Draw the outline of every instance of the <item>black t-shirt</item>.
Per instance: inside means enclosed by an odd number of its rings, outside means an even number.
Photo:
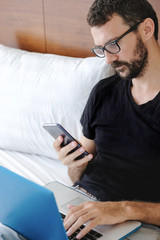
[[[94,160],[89,163],[85,172],[82,177],[77,183],[100,200],[105,201],[132,200],[155,201],[160,201],[160,192],[159,188],[160,180],[160,92],[153,100],[141,105],[137,105],[132,97],[131,91],[132,81],[130,80],[122,80],[117,74],[109,78],[101,80],[93,89],[91,93],[81,118],[81,122],[83,127],[83,132],[84,136],[95,141],[97,154]]]

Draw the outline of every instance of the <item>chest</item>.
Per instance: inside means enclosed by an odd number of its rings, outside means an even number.
[[[150,101],[151,101],[159,97],[160,93],[160,88],[158,88],[154,90],[150,89],[146,91],[142,90],[132,86],[131,89],[130,96],[136,104],[141,105],[149,102]]]
[[[95,142],[97,146],[99,152],[104,152],[108,154],[113,155],[117,154],[119,156],[140,160],[145,158],[145,161],[149,161],[154,158],[156,162],[160,157],[160,105],[158,101],[156,104],[149,103],[148,105],[144,105],[140,108],[135,108],[135,107],[130,100],[123,96],[116,101],[116,99],[104,102],[95,115]]]

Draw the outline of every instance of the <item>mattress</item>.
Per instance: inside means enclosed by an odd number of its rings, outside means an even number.
[[[71,187],[72,183],[68,175],[67,171],[67,167],[62,164],[59,160],[33,154],[22,153],[20,152],[11,151],[0,149],[0,165],[34,182],[43,186],[44,185],[52,181],[57,181],[67,185]]]

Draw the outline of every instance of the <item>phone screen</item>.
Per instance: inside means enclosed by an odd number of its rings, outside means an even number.
[[[74,152],[76,150],[81,147],[81,144],[73,137],[58,123],[51,123],[47,124],[44,124],[43,127],[54,139],[56,139],[60,136],[62,136],[64,140],[62,144],[60,145],[63,147],[70,143],[70,142],[75,141],[77,142],[77,147],[73,149],[70,153]],[[88,156],[88,152],[86,150],[85,152],[80,155],[80,156],[75,159],[76,160],[78,160],[86,156],[87,154]]]

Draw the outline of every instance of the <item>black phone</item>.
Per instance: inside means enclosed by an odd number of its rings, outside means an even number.
[[[61,145],[63,147],[70,143],[70,142],[75,141],[76,141],[77,145],[70,153],[74,152],[75,151],[82,146],[77,140],[66,131],[66,129],[65,129],[58,123],[45,123],[47,124],[43,124],[43,128],[55,139],[56,139],[60,136],[62,136],[64,140]],[[89,154],[86,150],[84,153],[83,153],[74,160],[78,160],[81,159]]]

